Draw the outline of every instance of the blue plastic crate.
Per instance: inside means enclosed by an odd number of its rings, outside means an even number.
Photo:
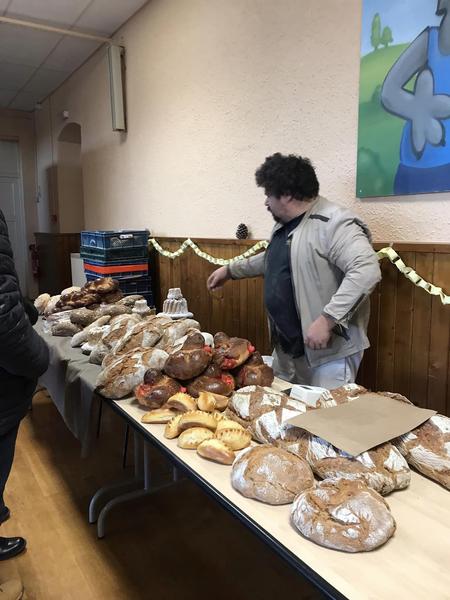
[[[107,249],[112,248],[128,248],[138,246],[146,246],[149,235],[149,230],[108,230],[104,231],[81,231],[81,246]]]
[[[109,276],[117,279],[131,277],[143,277],[148,276],[148,261],[140,259],[122,259],[112,262],[108,262],[90,259],[84,259],[84,270],[86,274],[94,274],[101,277],[105,277]]]
[[[113,278],[118,280],[120,289],[125,295],[140,294],[152,294],[151,277],[149,276],[124,277],[122,278],[113,276]],[[86,273],[86,278],[88,282],[93,281],[100,278],[102,276],[92,273]]]
[[[80,253],[81,257],[90,260],[103,260],[107,264],[113,263],[116,261],[131,259],[148,259],[149,254],[147,245],[142,246],[124,247],[100,248],[93,246],[80,246]]]

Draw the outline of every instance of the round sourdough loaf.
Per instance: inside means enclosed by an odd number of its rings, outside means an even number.
[[[450,490],[450,418],[443,415],[438,414],[433,416],[427,421],[412,431],[401,436],[393,442],[406,459],[408,463],[422,473]]]
[[[229,409],[235,413],[239,418],[250,422],[263,414],[272,410],[276,407],[282,406],[292,408],[299,407],[302,403],[289,397],[285,394],[277,391],[269,387],[257,386],[246,386],[233,393],[229,405]]]
[[[385,495],[395,490],[406,488],[410,482],[410,470],[406,461],[398,450],[389,442],[354,457],[335,447],[323,439],[298,429],[295,441],[293,431],[287,440],[276,442],[279,446],[306,460],[316,475],[323,479],[342,479],[362,481],[381,494]]]
[[[233,465],[231,476],[232,486],[244,496],[258,500],[265,503],[275,505],[291,503],[297,494],[314,485],[314,479],[311,469],[305,461],[282,449],[269,445],[262,445],[243,450],[238,456]]]
[[[301,493],[295,498],[292,508],[291,517],[293,523],[303,536],[323,546],[347,552],[360,552],[372,550],[385,543],[394,533],[396,525],[388,505],[380,495],[360,481],[342,480],[325,480],[319,483],[315,488],[311,488]]]

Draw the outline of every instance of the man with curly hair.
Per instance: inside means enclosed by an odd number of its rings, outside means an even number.
[[[264,276],[264,295],[273,346],[273,366],[276,376],[291,382],[333,389],[347,383],[354,382],[364,351],[370,345],[366,334],[369,315],[369,295],[381,277],[378,260],[371,244],[370,232],[365,224],[350,211],[320,196],[319,185],[314,168],[309,160],[300,156],[276,154],[268,157],[256,172],[256,184],[264,189],[266,196],[265,205],[276,221],[267,250],[248,259],[235,262],[214,271],[207,280],[209,290],[217,289],[230,279]]]

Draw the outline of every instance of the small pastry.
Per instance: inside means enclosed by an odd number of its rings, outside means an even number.
[[[172,418],[167,424],[165,428],[164,435],[167,439],[173,439],[179,436],[181,432],[179,425],[180,420],[183,414],[179,414]]]
[[[175,412],[169,409],[165,408],[158,408],[145,413],[142,417],[141,420],[142,423],[151,424],[166,424],[170,422],[176,414]]]
[[[243,430],[235,429],[223,429],[216,433],[216,438],[224,443],[233,450],[241,450],[246,447],[250,445],[251,439],[251,434],[249,431],[242,429]]]
[[[231,465],[235,458],[234,452],[225,444],[221,441],[213,438],[214,439],[205,440],[197,446],[197,453],[201,456],[205,458],[222,464]]]
[[[196,449],[200,443],[206,440],[214,438],[214,433],[210,430],[206,428],[202,427],[193,427],[182,432],[178,438],[177,443],[180,448],[189,449]]]
[[[217,425],[217,420],[212,414],[198,410],[194,410],[183,414],[180,420],[179,425],[179,429],[182,431],[194,427],[205,427],[215,432]]]
[[[197,409],[197,405],[195,401],[191,396],[187,394],[182,392],[178,392],[172,396],[168,399],[164,406],[179,412],[185,413],[189,411],[194,411]]]
[[[208,412],[212,412],[215,410],[224,410],[228,406],[229,398],[220,394],[216,394],[211,392],[201,391],[199,395],[197,403],[199,409]]]
[[[216,433],[222,430],[227,429],[229,430],[234,429],[241,430],[245,430],[245,428],[240,424],[230,419],[224,418],[218,422],[216,430]]]

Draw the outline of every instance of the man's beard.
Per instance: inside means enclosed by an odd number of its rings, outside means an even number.
[[[268,212],[271,214],[273,218],[276,223],[280,223],[281,221],[279,217],[275,216],[273,212],[272,212],[270,208],[267,208]]]

